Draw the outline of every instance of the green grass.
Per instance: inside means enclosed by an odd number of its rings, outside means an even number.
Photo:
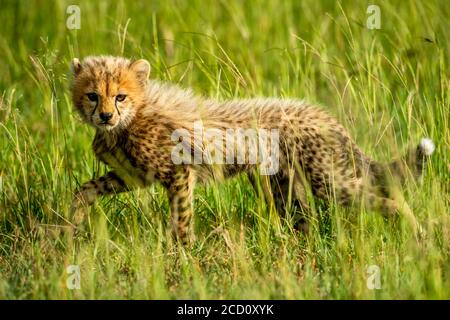
[[[265,299],[450,299],[449,131],[450,73],[450,7],[446,1],[377,1],[381,9],[381,30],[368,30],[366,24],[368,3],[361,1],[233,1],[196,1],[152,1],[147,4],[130,1],[80,1],[81,30],[66,29],[66,9],[71,1],[3,1],[0,10],[0,211],[0,298],[7,299],[121,299],[210,298]],[[366,153],[378,160],[387,161],[424,136],[430,136],[438,147],[427,168],[423,185],[411,185],[405,191],[407,200],[418,218],[428,231],[428,237],[418,244],[403,219],[384,221],[377,213],[348,210],[335,206],[312,216],[312,233],[307,237],[295,233],[265,207],[244,176],[221,185],[199,188],[196,192],[196,232],[198,240],[190,251],[174,245],[168,230],[169,212],[164,190],[158,186],[99,201],[91,211],[88,221],[89,237],[72,240],[67,234],[68,208],[75,188],[81,183],[106,171],[95,159],[90,146],[94,131],[80,121],[72,109],[68,87],[70,78],[68,65],[72,57],[108,54],[147,59],[152,63],[152,77],[172,81],[202,94],[219,98],[264,96],[299,97],[321,105],[337,117],[349,130]],[[66,266],[78,264],[81,270],[81,290],[68,290]],[[376,264],[381,270],[381,290],[367,289],[367,267]]]

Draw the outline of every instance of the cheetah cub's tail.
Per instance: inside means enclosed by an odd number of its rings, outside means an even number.
[[[409,171],[415,179],[420,179],[421,177],[426,163],[435,150],[435,145],[431,139],[427,138],[422,138],[420,142],[416,147],[412,148],[403,156],[399,159],[397,159],[390,163],[390,167],[393,174],[399,177],[402,182],[404,182]]]

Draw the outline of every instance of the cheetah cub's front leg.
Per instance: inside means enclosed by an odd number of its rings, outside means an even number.
[[[118,178],[120,177],[112,171],[97,179],[92,180],[83,184],[75,194],[71,205],[70,212],[71,220],[74,225],[77,226],[83,221],[88,206],[92,205],[98,197],[105,195],[124,192],[129,190],[122,179]]]
[[[170,210],[172,218],[172,228],[175,238],[183,244],[183,245],[192,243],[194,239],[193,227],[191,222],[193,215],[193,193],[195,185],[195,176],[193,170],[190,168],[181,166],[176,168],[176,171],[173,178],[170,183],[166,186],[168,194]]]

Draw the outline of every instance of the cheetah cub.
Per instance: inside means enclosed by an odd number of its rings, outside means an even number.
[[[290,99],[251,99],[219,101],[202,97],[173,85],[149,79],[150,65],[146,60],[131,61],[122,57],[100,56],[72,60],[73,83],[71,87],[73,104],[84,121],[96,129],[93,147],[96,156],[112,169],[106,175],[83,184],[76,193],[71,208],[74,224],[80,223],[86,207],[94,203],[97,197],[149,186],[156,181],[166,188],[169,200],[174,236],[184,244],[190,240],[193,211],[193,193],[195,184],[227,178],[242,172],[248,173],[250,179],[263,193],[267,201],[282,215],[290,212],[299,224],[310,208],[309,195],[345,205],[357,204],[376,210],[387,216],[400,213],[406,217],[416,231],[420,226],[395,186],[400,186],[409,175],[419,180],[427,159],[435,150],[431,140],[425,138],[401,158],[387,164],[374,161],[364,154],[341,125],[327,113],[303,101]],[[248,135],[239,140],[235,133],[256,132],[257,140],[253,145],[260,149],[256,153],[251,151]],[[268,153],[271,170],[261,170],[264,158]],[[260,140],[264,129],[270,139]]]

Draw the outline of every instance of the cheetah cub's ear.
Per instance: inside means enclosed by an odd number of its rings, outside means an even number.
[[[73,75],[78,75],[81,70],[81,64],[78,58],[74,58],[71,63],[71,68]]]
[[[143,59],[139,59],[131,63],[130,68],[130,70],[134,71],[137,77],[140,81],[144,82],[148,79],[150,72],[151,68],[149,63],[147,60]]]

